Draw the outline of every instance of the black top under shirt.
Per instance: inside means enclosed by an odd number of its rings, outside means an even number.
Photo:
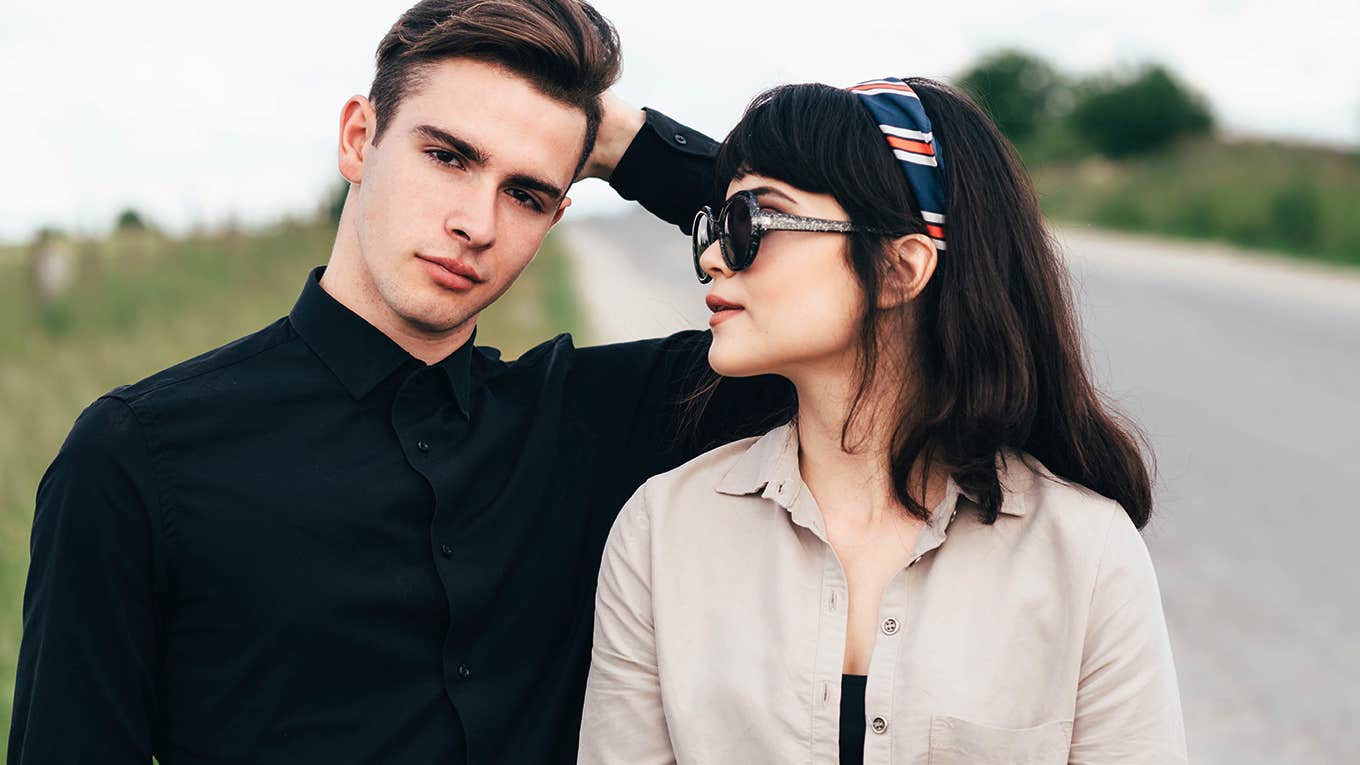
[[[867,676],[846,674],[842,678],[839,733],[839,765],[862,765],[864,748],[865,727],[865,695],[867,684]]]
[[[310,273],[291,314],[256,333],[101,397],[82,413],[38,486],[9,749],[10,764],[71,763],[192,765],[328,763],[574,763],[591,642],[595,585],[603,545],[618,510],[645,478],[678,465],[716,443],[764,431],[791,400],[788,384],[773,377],[724,382],[695,440],[677,443],[677,405],[706,363],[709,332],[683,332],[664,339],[579,349],[562,334],[507,364],[494,349],[467,344],[434,366],[420,362],[325,293]],[[617,191],[684,229],[712,189],[713,141],[652,111],[610,181]]]

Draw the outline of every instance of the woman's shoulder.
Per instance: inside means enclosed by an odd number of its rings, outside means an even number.
[[[724,444],[703,453],[675,468],[651,477],[643,484],[643,490],[655,496],[662,495],[673,496],[682,492],[706,489],[711,494],[729,473],[740,465],[753,449],[771,434],[742,439]]]
[[[1122,506],[1117,502],[1077,482],[1058,476],[1034,456],[1024,452],[1006,450],[997,463],[1003,498],[1002,513],[1019,517],[1023,522],[1017,526],[1020,532],[1045,539],[1072,554],[1098,565],[1102,557],[1111,554],[1139,557],[1147,555],[1139,532]]]
[[[778,459],[786,447],[789,425],[776,427],[762,436],[750,437],[727,443],[705,452],[677,467],[649,478],[636,492],[629,505],[637,506],[634,512],[643,512],[654,519],[660,516],[673,516],[684,518],[686,522],[700,522],[712,514],[723,512],[735,502],[740,503],[746,495],[758,494],[759,485],[770,468],[772,460]]]

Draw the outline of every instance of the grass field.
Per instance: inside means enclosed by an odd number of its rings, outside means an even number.
[[[203,237],[185,241],[106,242],[83,253],[91,267],[86,277],[56,303],[40,306],[30,294],[26,264],[18,250],[8,250],[0,260],[0,720],[0,753],[6,749],[21,619],[22,594],[28,562],[28,540],[37,483],[79,412],[99,395],[264,326],[289,311],[310,268],[327,260],[334,230],[324,225],[295,225],[249,235]],[[566,260],[551,238],[520,280],[479,322],[478,344],[498,346],[506,359],[559,332],[583,330]]]
[[[1089,223],[1102,227],[1191,238],[1217,240],[1249,248],[1275,251],[1299,257],[1360,267],[1360,154],[1331,149],[1255,141],[1226,141],[1207,139],[1181,144],[1164,153],[1116,162],[1094,158],[1045,162],[1029,156],[1045,214],[1056,219]]]

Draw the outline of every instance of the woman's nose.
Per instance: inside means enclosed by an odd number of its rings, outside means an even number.
[[[699,264],[704,272],[715,278],[720,274],[725,277],[730,277],[733,273],[726,264],[721,254],[721,244],[715,240],[701,254]]]

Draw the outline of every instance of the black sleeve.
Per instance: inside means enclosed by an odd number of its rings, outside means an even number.
[[[637,201],[651,213],[689,233],[694,216],[704,204],[710,204],[714,189],[714,160],[718,145],[714,140],[671,119],[658,111],[646,109],[646,122],[620,160],[608,182],[623,199]]]
[[[31,540],[31,559],[23,605],[23,632],[19,652],[8,756],[9,765],[91,762],[146,765],[152,757],[157,629],[152,511],[154,503],[149,453],[142,429],[129,406],[119,399],[104,397],[92,404],[79,418],[39,484]]]
[[[746,378],[718,378],[710,369],[707,358],[711,331],[688,330],[663,338],[587,348],[578,352],[580,384],[591,392],[594,421],[617,423],[620,490],[624,493],[613,511],[647,478],[673,468],[710,449],[741,438],[762,434],[792,416],[795,400],[793,385],[783,378],[771,375]]]

